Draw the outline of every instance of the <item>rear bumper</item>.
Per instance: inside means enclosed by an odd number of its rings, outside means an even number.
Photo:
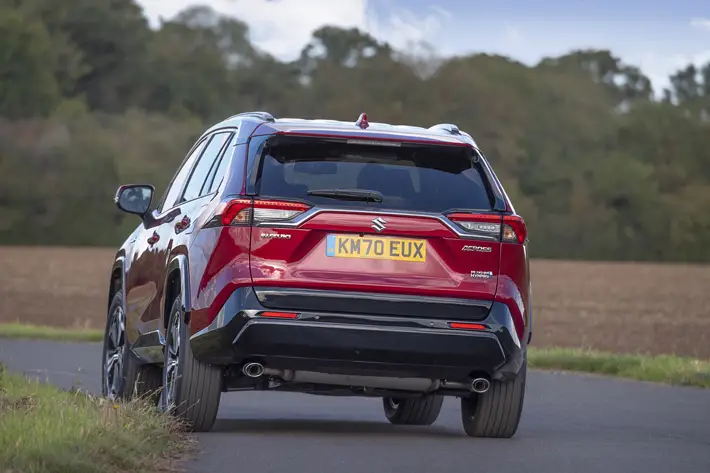
[[[447,323],[468,320],[443,318],[441,312],[426,317],[419,313],[414,316],[359,313],[356,307],[348,307],[347,313],[292,310],[300,315],[295,319],[261,318],[260,312],[273,309],[264,307],[259,288],[240,288],[229,298],[212,325],[190,337],[192,350],[197,359],[211,364],[230,365],[256,360],[269,368],[302,370],[355,375],[446,378],[450,380],[467,379],[472,373],[488,375],[494,379],[516,376],[522,363],[525,348],[516,335],[512,317],[506,305],[501,303],[487,303],[489,308],[477,315],[478,323],[486,325],[485,331],[453,329]],[[428,308],[436,309],[431,298],[427,298]]]

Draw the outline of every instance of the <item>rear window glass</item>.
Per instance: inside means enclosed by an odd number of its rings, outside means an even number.
[[[267,147],[262,155],[256,181],[258,193],[262,196],[301,199],[317,205],[326,206],[370,208],[380,208],[438,213],[454,209],[490,210],[492,206],[479,170],[465,150],[459,147],[387,147],[319,142],[304,144],[285,144]],[[309,191],[334,189],[374,191],[382,194],[382,202],[356,201],[309,195]]]

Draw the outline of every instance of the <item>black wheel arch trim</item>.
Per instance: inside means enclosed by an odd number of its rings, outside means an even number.
[[[532,339],[533,321],[533,295],[531,285],[529,289],[528,316],[528,333],[527,344],[531,344]]]
[[[126,288],[125,259],[125,255],[119,254],[115,259],[111,269],[110,276],[107,307],[110,307],[114,294],[112,290],[113,280],[113,275],[116,270],[120,270],[121,288],[121,292],[125,305],[126,295]]]
[[[180,291],[182,308],[186,324],[189,324],[191,311],[190,298],[189,265],[187,256],[183,254],[177,254],[170,259],[167,268],[166,275],[170,275],[173,271],[177,270],[180,275]],[[167,295],[171,278],[166,277],[165,282],[164,294]],[[166,301],[164,295],[163,308],[164,308],[163,313],[164,313],[171,301]]]

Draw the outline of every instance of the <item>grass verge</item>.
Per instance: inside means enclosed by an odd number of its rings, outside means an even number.
[[[105,399],[88,395],[82,392],[70,392],[14,374],[4,373],[0,364],[0,464],[2,473],[28,472],[43,473],[66,471],[76,473],[120,473],[154,471],[172,471],[176,467],[179,454],[185,452],[190,444],[175,422],[162,415],[146,398],[114,405]]]
[[[710,388],[710,361],[704,361],[667,355],[651,356],[616,354],[589,350],[565,348],[544,348],[530,347],[528,354],[530,368],[546,370],[558,370],[601,374],[643,381],[660,382],[674,385]],[[21,324],[0,324],[0,337],[94,342],[103,340],[103,331],[96,330],[69,329]]]
[[[66,341],[93,342],[103,341],[103,331],[99,330],[83,329],[73,329],[15,323],[0,323],[0,337],[10,338],[31,339],[42,339]]]
[[[649,356],[605,353],[589,350],[562,348],[550,348],[536,349],[530,348],[528,355],[529,364],[531,368],[550,370],[556,370],[593,373],[642,381],[661,382],[673,385],[710,388],[710,361],[704,361],[667,355]]]

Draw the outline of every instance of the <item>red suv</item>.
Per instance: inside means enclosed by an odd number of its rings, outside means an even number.
[[[526,375],[526,352],[531,336],[531,291],[525,222],[516,212],[492,168],[470,135],[447,123],[426,128],[368,123],[365,113],[355,122],[324,120],[276,119],[264,111],[236,115],[208,129],[192,147],[154,210],[152,185],[122,185],[114,198],[120,210],[141,216],[142,222],[117,252],[111,275],[103,365],[103,390],[106,397],[121,398],[153,392],[160,408],[181,418],[196,431],[208,431],[214,423],[222,392],[249,390],[273,390],[329,395],[381,397],[386,418],[393,424],[430,425],[437,419],[445,396],[460,397],[464,431],[474,437],[513,437],[522,412]]]

